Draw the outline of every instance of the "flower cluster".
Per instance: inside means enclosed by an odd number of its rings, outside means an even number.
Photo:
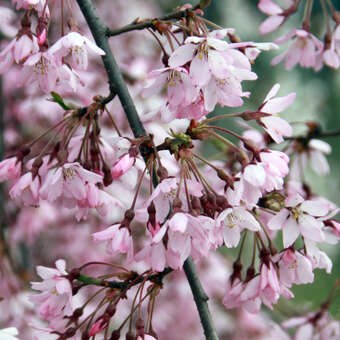
[[[301,28],[293,29],[289,32],[281,37],[276,39],[275,43],[279,45],[292,41],[290,47],[283,53],[276,57],[271,61],[273,66],[285,60],[285,68],[289,70],[298,64],[302,67],[312,68],[317,72],[322,68],[323,64],[335,69],[339,68],[340,64],[340,51],[339,46],[340,20],[339,12],[336,10],[331,1],[322,4],[324,17],[327,28],[323,43],[316,36],[311,33],[311,16],[313,4],[311,1],[306,1],[305,8],[305,14]],[[260,25],[260,33],[267,34],[276,30],[285,23],[288,18],[297,11],[300,4],[300,0],[291,0],[286,2],[286,7],[282,8],[273,0],[259,0],[258,8],[269,17]],[[330,23],[331,19],[334,23],[333,30]]]
[[[0,74],[6,72],[14,64],[19,65],[22,70],[18,86],[28,85],[33,83],[37,83],[42,91],[46,93],[53,91],[58,91],[63,93],[76,92],[82,83],[78,71],[86,70],[88,66],[88,53],[99,55],[105,55],[104,51],[98,47],[86,37],[77,32],[76,26],[67,34],[63,36],[51,46],[49,46],[48,39],[48,29],[50,18],[49,6],[45,0],[39,1],[16,1],[17,9],[22,8],[26,10],[25,14],[21,22],[21,28],[18,32],[13,40],[0,52]],[[37,17],[38,24],[33,33],[32,29],[31,16],[33,12]],[[70,58],[70,62],[66,61]]]

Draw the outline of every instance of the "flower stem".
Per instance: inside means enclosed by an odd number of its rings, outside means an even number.
[[[219,115],[213,116],[215,117],[208,118],[202,121],[203,124],[205,124],[222,119],[226,118],[241,117],[244,113],[245,112],[242,112],[238,113],[234,113]]]

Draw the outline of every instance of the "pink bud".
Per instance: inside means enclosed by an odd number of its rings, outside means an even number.
[[[41,32],[39,32],[38,36],[37,34],[38,43],[39,45],[43,45],[45,43],[47,36],[47,32],[46,28],[43,28]]]
[[[113,166],[112,173],[113,178],[116,179],[120,177],[124,174],[129,170],[131,169],[135,162],[135,158],[131,157],[128,153],[119,158],[114,164]]]
[[[95,335],[107,327],[108,323],[102,318],[100,318],[92,325],[89,331],[89,335],[90,337]]]

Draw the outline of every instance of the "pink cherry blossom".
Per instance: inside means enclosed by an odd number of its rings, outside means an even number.
[[[278,92],[280,88],[280,84],[275,84],[271,89],[267,95],[262,105],[260,106],[259,111],[272,115],[270,116],[263,117],[259,119],[259,123],[264,126],[265,129],[271,137],[276,143],[281,143],[283,140],[283,136],[291,137],[292,133],[292,129],[289,123],[279,117],[278,114],[283,111],[292,104],[296,96],[295,92],[283,97],[275,97]]]
[[[285,249],[293,244],[300,234],[307,239],[319,242],[325,240],[325,236],[322,230],[323,224],[314,217],[317,217],[327,215],[328,209],[324,204],[308,200],[304,201],[301,196],[297,195],[296,196],[290,197],[286,199],[286,208],[283,209],[278,213],[269,221],[268,226],[271,230],[278,230],[282,229],[283,235],[283,242]]]
[[[98,232],[92,234],[93,239],[98,242],[107,241],[108,248],[107,248],[110,253],[114,256],[120,253],[127,254],[128,261],[132,260],[133,256],[133,243],[131,235],[128,229],[124,227],[120,228],[121,224],[115,224],[102,231]]]
[[[275,190],[280,190],[283,186],[283,178],[288,174],[289,170],[288,165],[289,161],[289,157],[284,153],[279,151],[273,150],[266,150],[266,152],[261,152],[260,155],[261,162],[266,174],[266,177],[264,185],[264,191],[269,192]]]
[[[78,86],[82,84],[79,78],[79,75],[72,70],[65,64],[58,65],[56,59],[47,51],[45,52],[38,52],[28,57],[24,64],[23,75],[18,84],[18,86],[37,82],[42,91],[46,93],[53,91],[58,91],[62,93],[66,93],[70,92],[73,93],[77,91]]]
[[[39,201],[39,197],[40,181],[39,176],[35,176],[34,179],[32,172],[28,172],[19,178],[10,190],[9,194],[12,199],[18,199],[26,206],[37,206]]]
[[[261,51],[267,51],[280,48],[279,47],[279,46],[273,43],[269,43],[263,42],[265,43],[248,43],[246,46],[245,50],[245,54],[248,58],[251,63],[253,63],[258,56],[260,55]]]
[[[304,240],[306,251],[306,256],[311,260],[313,268],[323,269],[327,272],[326,273],[330,274],[332,270],[332,261],[329,257],[325,252],[320,250],[314,241],[307,239]]]
[[[270,16],[261,24],[259,29],[261,34],[267,34],[275,30],[281,25],[282,25],[286,18],[284,15],[284,10],[273,1],[271,0],[260,0],[258,4],[258,8],[264,13]],[[291,6],[294,2],[290,0],[287,4],[287,8]]]
[[[25,34],[21,34],[11,41],[6,47],[0,54],[0,73],[6,72],[11,66],[14,62],[18,64],[23,63],[27,58],[33,54],[37,53],[39,51],[39,47],[38,42],[36,37],[31,34],[29,35]]]
[[[138,261],[145,260],[151,267],[154,271],[162,271],[166,265],[174,269],[178,269],[182,268],[184,262],[190,254],[195,259],[200,259],[206,256],[211,248],[215,249],[220,242],[216,236],[215,223],[213,219],[205,216],[200,216],[196,217],[186,213],[179,212],[175,214],[163,224],[163,226],[152,236],[151,243],[149,240],[149,245],[144,247],[134,258]],[[163,243],[163,237],[167,235],[166,248]]]
[[[278,262],[280,278],[280,281],[284,283],[285,285],[290,287],[293,284],[301,284],[312,283],[314,280],[313,268],[311,260],[297,251],[293,251],[293,250],[289,248],[279,255],[280,259]]]
[[[249,92],[242,92],[241,81],[246,80],[253,80],[257,78],[257,75],[251,71],[251,66],[248,58],[236,49],[240,46],[236,44],[230,44],[220,39],[233,30],[226,29],[224,30],[211,32],[206,38],[194,37],[190,37],[186,39],[185,44],[176,49],[169,59],[169,66],[174,67],[183,66],[190,61],[190,69],[189,73],[193,83],[203,91],[205,109],[210,113],[218,102],[222,106],[238,107],[244,103],[241,97],[249,96]],[[245,42],[244,46],[248,45]]]
[[[102,176],[84,169],[79,163],[75,162],[76,163],[67,163],[62,166],[55,169],[50,169],[46,177],[43,181],[40,191],[40,197],[49,201],[52,202],[61,197],[64,201],[64,205],[71,207],[75,206],[76,202],[85,199],[87,196],[87,190],[86,183],[95,184],[102,181]]]
[[[201,114],[197,115],[196,110],[192,110],[191,106],[196,104],[199,97],[199,88],[192,83],[187,70],[183,67],[175,67],[171,68],[167,67],[162,69],[152,71],[147,77],[148,83],[143,92],[143,96],[146,97],[160,91],[165,87],[167,90],[167,109],[175,114],[176,118],[192,118],[197,119],[203,116],[207,112],[200,110]],[[172,115],[170,114],[165,115],[165,121],[171,120]]]
[[[333,33],[332,34],[330,43],[326,45],[325,49],[322,56],[323,60],[324,63],[328,66],[335,69],[339,68],[340,64],[340,25],[337,25]]]
[[[129,153],[126,153],[126,154],[122,156],[113,164],[112,172],[112,177],[115,179],[119,178],[132,168],[135,163],[136,160],[134,156],[133,158]]]
[[[59,317],[70,315],[73,311],[72,292],[72,287],[70,282],[66,276],[68,274],[66,271],[66,265],[65,261],[60,259],[56,261],[56,269],[40,266],[37,267],[37,273],[43,280],[43,282],[32,282],[32,289],[42,292],[36,295],[32,295],[30,298],[38,307],[38,314],[44,319],[49,321]]]
[[[45,6],[46,0],[12,0],[13,3],[16,4],[16,9],[18,9],[22,8],[26,10],[35,9],[38,13],[40,17],[43,13],[43,12],[45,8],[45,13],[44,11],[45,16],[49,17],[50,14],[49,11],[48,7]]]
[[[280,55],[274,58],[271,63],[272,65],[276,65],[285,59],[285,67],[288,71],[299,63],[301,67],[311,68],[315,68],[317,65],[317,55],[323,51],[323,43],[312,34],[302,29],[294,29],[285,35],[275,40],[275,44],[276,43],[280,45],[285,43],[292,39],[295,39],[287,51]]]
[[[175,197],[177,190],[178,185],[176,178],[168,178],[161,181],[155,189],[152,194],[144,205],[145,209],[149,206],[152,201],[155,205],[156,213],[156,220],[163,223],[169,212],[170,207],[170,203]]]
[[[123,205],[119,199],[109,194],[103,190],[100,190],[95,184],[91,183],[86,185],[87,189],[85,198],[77,201],[77,210],[75,216],[78,221],[82,219],[86,219],[90,208],[95,208],[101,216],[105,216],[109,213],[117,212],[118,214],[123,210]]]
[[[108,326],[108,322],[104,317],[100,317],[95,323],[93,323],[89,331],[89,336],[92,337],[96,335],[98,333],[104,329]]]
[[[223,304],[228,308],[243,307],[249,312],[254,313],[258,313],[262,302],[272,310],[272,305],[277,303],[280,296],[282,295],[288,299],[293,297],[292,293],[284,284],[280,282],[275,268],[272,262],[269,260],[268,264],[262,263],[260,269],[260,273],[249,280],[245,282],[236,279],[232,284],[229,282],[226,293],[223,299]]]
[[[217,227],[222,228],[223,234],[224,242],[227,247],[236,247],[238,244],[240,239],[240,235],[243,230],[246,229],[253,231],[260,231],[260,225],[256,220],[254,216],[245,209],[240,207],[234,209],[230,208],[225,210],[217,217],[216,221]]]
[[[326,155],[330,154],[332,150],[330,145],[326,142],[318,139],[311,139],[305,147],[301,148],[299,144],[293,143],[290,148],[286,153],[290,153],[294,152],[294,156],[292,160],[290,176],[293,179],[297,180],[301,180],[303,174],[309,164],[314,171],[318,174],[323,175],[328,174],[330,170],[328,162],[325,156]]]
[[[73,69],[80,70],[86,70],[88,66],[88,51],[98,55],[105,55],[105,52],[87,38],[76,32],[71,32],[62,37],[49,48],[49,53],[55,57],[59,64],[63,63],[62,62],[62,58],[66,57],[67,55],[71,54],[71,65]]]
[[[11,157],[0,162],[0,182],[7,181],[5,180],[15,179],[19,177],[21,172],[22,163],[19,161],[17,157]]]
[[[146,245],[135,255],[134,260],[138,262],[143,261],[150,266],[151,269],[156,272],[160,272],[163,271],[166,266],[167,261],[166,256],[167,251],[161,239],[160,238],[159,242],[155,242],[153,241],[148,245]]]
[[[302,316],[289,319],[282,323],[282,326],[286,328],[293,328],[298,327],[293,340],[312,340],[316,338],[324,340],[335,340],[339,337],[340,333],[340,325],[339,321],[333,320],[326,309],[320,309],[322,310]]]
[[[229,202],[234,205],[239,205],[241,200],[246,203],[249,207],[253,207],[258,201],[258,200],[262,195],[266,181],[266,173],[264,168],[261,163],[250,163],[244,167],[243,172],[238,174],[235,178],[238,179],[234,184],[234,189],[228,188],[227,191],[227,197]]]

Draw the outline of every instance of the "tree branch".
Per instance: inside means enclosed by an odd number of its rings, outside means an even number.
[[[122,76],[120,72],[108,43],[108,37],[105,35],[106,31],[106,27],[99,18],[91,0],[76,0],[87,22],[95,40],[98,46],[104,50],[106,55],[102,57],[105,68],[108,75],[110,88],[111,92],[116,93],[120,99],[131,128],[136,138],[146,135],[146,132],[140,119]],[[218,338],[207,303],[207,297],[200,283],[194,264],[189,257],[184,264],[184,270],[191,288],[205,334],[207,340],[216,340]]]
[[[102,58],[107,75],[109,80],[110,92],[117,94],[123,107],[133,133],[136,138],[143,136],[146,136],[146,132],[141,122],[133,102],[118,66],[113,55],[108,43],[108,39],[105,35],[106,27],[99,18],[95,8],[90,0],[77,0],[79,6],[85,18],[95,40],[98,46],[104,50],[106,54]]]
[[[95,278],[84,274],[81,274],[75,279],[84,284],[84,286],[88,285],[92,285],[110,288],[114,288],[122,290],[126,289],[129,286],[133,286],[144,281],[146,277],[142,276],[138,277],[136,273],[136,277],[125,281],[115,281],[113,280],[109,281],[102,279]],[[148,276],[147,280],[153,282],[157,283],[161,285],[162,281],[165,276],[174,270],[170,268],[166,268],[161,272]]]
[[[188,8],[185,10],[179,11],[175,11],[164,16],[159,18],[147,19],[145,19],[141,21],[137,21],[138,19],[134,22],[132,23],[117,29],[113,30],[106,28],[106,36],[109,37],[115,36],[124,33],[135,30],[142,30],[146,28],[156,29],[156,23],[162,21],[166,21],[175,19],[179,19],[187,16],[189,12]]]
[[[214,327],[213,321],[210,313],[207,301],[209,299],[204,290],[202,286],[198,276],[196,272],[195,266],[190,256],[185,262],[183,267],[186,275],[193,294],[194,298],[200,317],[205,336],[207,340],[218,340],[218,336],[216,331]]]

